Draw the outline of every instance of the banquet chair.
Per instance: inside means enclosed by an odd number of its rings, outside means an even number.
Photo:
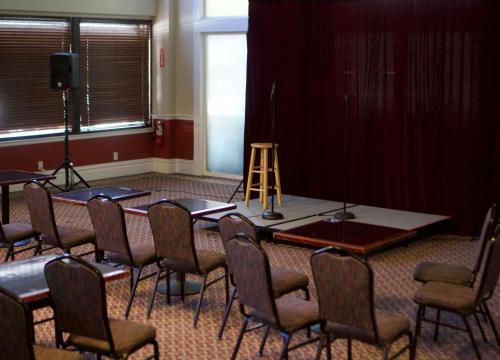
[[[95,235],[93,231],[71,226],[61,226],[56,224],[51,194],[47,188],[37,181],[34,180],[24,185],[23,190],[25,200],[27,204],[32,227],[38,241],[34,255],[40,254],[44,251],[54,248],[62,249],[66,253],[70,253],[72,248],[82,245],[89,244],[93,244],[95,249],[96,259],[98,256],[95,244]],[[49,248],[43,248],[43,245],[49,245]],[[93,252],[89,252],[81,255],[86,255]]]
[[[415,280],[421,282],[425,283],[429,281],[438,281],[455,284],[472,286],[476,280],[478,274],[481,268],[483,261],[486,245],[493,233],[497,222],[497,213],[496,204],[492,204],[488,210],[484,219],[479,238],[480,248],[476,256],[474,267],[471,269],[463,265],[431,262],[423,262],[417,265],[413,275]]]
[[[273,293],[276,298],[289,293],[299,290],[304,291],[306,300],[310,299],[308,287],[309,281],[307,276],[297,271],[289,269],[277,267],[271,267],[271,277]],[[257,230],[252,222],[242,214],[238,213],[229,213],[220,218],[218,223],[220,234],[224,248],[227,253],[227,243],[231,237],[238,235],[245,235],[259,244],[259,239],[257,234]],[[232,269],[229,259],[226,259],[228,265],[229,279],[233,288],[227,305],[223,317],[218,333],[218,339],[222,338],[225,327],[232,305],[236,296],[237,290],[234,280]]]
[[[321,327],[322,339],[319,344],[316,359],[320,358],[323,347],[327,347],[327,358],[331,358],[331,343],[338,339],[347,339],[347,349],[348,359],[352,359],[352,339],[373,345],[383,350],[383,359],[394,359],[408,349],[411,359],[415,359],[415,351],[409,319],[402,315],[390,313],[376,309],[374,303],[374,288],[373,271],[366,261],[342,249],[332,247],[328,247],[317,251],[311,257],[311,265],[316,285],[318,296],[320,317],[322,321]],[[408,344],[391,356],[389,352],[392,344],[403,336],[408,337]]]
[[[8,249],[5,257],[4,262],[8,261],[10,257],[12,261],[15,260],[15,254],[19,253],[36,248],[36,246],[26,247],[20,250],[15,251],[14,246],[16,242],[23,240],[34,238],[35,234],[30,224],[16,223],[2,224],[0,221],[0,243],[8,244]]]
[[[130,270],[130,293],[127,306],[125,313],[125,318],[128,318],[130,310],[136,291],[139,282],[155,274],[148,275],[141,278],[142,271],[145,266],[156,263],[155,247],[153,243],[138,243],[130,244],[127,233],[124,211],[121,205],[110,197],[106,195],[96,195],[87,202],[87,205],[93,226],[96,238],[96,245],[99,252],[99,258],[105,256],[110,262],[123,265],[128,266]]]
[[[416,324],[416,335],[415,344],[420,333],[421,322],[429,322],[435,324],[435,339],[439,326],[443,326],[454,329],[467,332],[476,355],[478,359],[482,359],[478,348],[470,325],[468,319],[471,315],[475,316],[477,321],[476,313],[484,311],[489,323],[492,328],[497,344],[500,349],[500,338],[495,323],[488,306],[487,302],[490,300],[494,293],[500,272],[500,230],[487,242],[485,266],[481,278],[479,286],[475,289],[469,286],[436,281],[431,281],[424,284],[415,294],[413,299],[418,305]],[[440,311],[443,311],[455,314],[462,318],[465,328],[441,322],[439,317]],[[438,316],[436,320],[427,319],[424,312],[427,307],[436,309],[438,312]],[[484,339],[485,337],[483,329],[479,321],[476,322]]]
[[[259,327],[248,328],[250,321],[258,322],[267,329],[273,327],[283,339],[283,345],[281,350],[280,359],[288,359],[288,353],[292,350],[318,340],[318,337],[310,338],[309,330],[311,326],[316,325],[320,322],[317,304],[291,295],[276,299],[272,286],[271,271],[268,257],[262,248],[250,238],[244,235],[236,235],[227,242],[227,255],[232,267],[234,279],[238,289],[238,297],[240,312],[244,318],[231,359],[235,359],[238,353],[241,342],[245,333],[254,330]],[[301,330],[308,330],[308,339],[291,347],[289,345],[294,334]],[[260,354],[262,349],[258,349]]]
[[[74,347],[80,351],[90,352],[98,354],[98,358],[103,355],[113,358],[124,359],[146,345],[152,345],[154,350],[154,359],[159,359],[159,352],[156,340],[156,331],[153,326],[129,320],[120,320],[108,318],[105,284],[104,278],[99,270],[83,260],[70,255],[66,255],[52,260],[45,265],[45,275],[52,299],[55,323],[56,344],[65,348]]]
[[[150,300],[147,316],[150,317],[159,281],[163,272],[165,272],[167,291],[167,303],[170,303],[170,272],[177,272],[180,277],[181,300],[184,301],[184,289],[185,273],[193,274],[202,278],[198,301],[192,325],[196,328],[202,304],[204,293],[207,287],[222,279],[225,281],[225,298],[227,304],[228,298],[228,273],[225,255],[218,251],[199,249],[195,247],[193,228],[193,220],[189,210],[173,200],[162,200],[149,207],[148,216],[154,240],[158,267],[158,272]],[[224,269],[224,275],[207,283],[208,277],[211,272],[220,268]]]
[[[34,329],[32,313],[26,304],[19,297],[7,290],[0,287],[0,321],[2,325],[0,328],[0,359],[5,360],[17,360],[21,359],[32,360],[77,360],[84,358],[77,353],[55,348],[48,348],[35,345]]]

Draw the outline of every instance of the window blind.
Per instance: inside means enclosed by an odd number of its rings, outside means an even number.
[[[64,126],[63,93],[50,89],[50,55],[55,52],[70,52],[71,27],[69,19],[6,18],[0,18],[0,134],[19,133],[28,130],[37,130],[52,129]]]
[[[119,22],[91,20],[81,20],[80,27],[80,110],[82,127],[96,127],[113,124],[142,122],[148,125],[150,118],[150,51],[151,23]]]

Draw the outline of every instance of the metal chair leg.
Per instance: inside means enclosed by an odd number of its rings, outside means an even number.
[[[420,305],[417,311],[417,315],[415,333],[414,346],[416,350],[418,339],[419,334],[420,336],[421,320],[421,319],[424,307]]]
[[[125,314],[125,318],[127,319],[129,314],[133,299],[134,298],[138,283],[140,280],[140,276],[143,268],[142,266],[138,268],[137,276],[134,277],[134,282],[132,290],[130,294],[128,303],[127,308]]]
[[[412,332],[411,333],[411,329],[407,334],[409,343],[409,356],[410,360],[415,360],[416,356],[416,350]]]
[[[270,326],[266,326],[260,344],[258,354],[259,357],[262,356],[269,333],[270,329]]]
[[[152,344],[154,348],[154,358],[155,360],[159,360],[160,359],[159,348],[158,344],[156,340],[154,340],[153,339]]]
[[[202,284],[201,285],[200,294],[196,310],[195,316],[193,322],[193,327],[196,328],[198,320],[199,315],[201,308],[204,292],[206,288],[206,282],[208,277],[208,273],[203,276]]]
[[[249,320],[247,317],[245,317],[241,328],[239,333],[235,347],[231,356],[231,360],[235,360],[237,356],[240,346],[241,342],[247,327]]]
[[[308,288],[307,286],[302,289],[304,292],[304,296],[305,300],[310,300],[310,293]]]
[[[150,300],[147,312],[147,317],[149,320],[153,306],[156,293],[158,284],[161,276],[162,269],[158,268],[157,274],[151,296],[150,295]]]
[[[326,335],[322,334],[318,343],[315,359],[316,360],[320,360],[322,350],[326,343],[327,345],[328,343],[328,339],[327,341]]]
[[[389,360],[389,355],[390,345],[386,345],[385,347],[384,345],[383,352],[383,360]]]
[[[478,316],[477,313],[474,312],[473,315],[480,331],[482,337],[485,342],[488,342],[488,340],[486,336],[482,326],[481,324]]]
[[[352,360],[352,341],[351,339],[347,339],[347,352],[348,360]]]
[[[486,315],[491,326],[496,340],[499,347],[500,347],[500,337],[497,330],[496,325],[494,321],[488,306],[487,305],[485,301],[483,304],[486,311]]]
[[[171,273],[167,268],[166,271],[166,292],[167,290],[166,298],[167,304],[170,304],[171,302],[171,278],[170,280]],[[182,289],[183,287],[183,282],[182,284]]]
[[[222,338],[225,327],[230,311],[232,307],[233,302],[236,295],[236,288],[235,286],[232,290],[231,295],[224,311],[223,318],[217,335],[218,341]]]
[[[9,246],[7,253],[4,259],[4,262],[7,262],[10,256],[12,255],[12,260],[14,260],[14,243],[10,243]]]
[[[225,293],[225,297],[226,305],[228,304],[229,300],[229,274],[227,265],[225,266],[224,267],[224,275]]]
[[[480,360],[482,359],[474,337],[469,323],[466,317],[467,316],[462,316],[462,318],[466,327],[467,330],[473,347],[477,357]]]
[[[284,335],[282,351],[281,350],[280,360],[288,359],[288,347],[291,339],[291,335]]]
[[[440,316],[441,310],[439,309],[435,309],[437,310],[436,319],[434,335],[434,342],[437,342],[438,338],[439,326]]]

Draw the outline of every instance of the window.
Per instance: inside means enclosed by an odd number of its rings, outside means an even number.
[[[245,116],[246,62],[246,34],[207,34],[205,39],[206,83],[207,143],[207,172],[241,175],[243,171],[243,143]]]
[[[80,93],[81,104],[80,109],[83,129],[88,129],[121,125],[142,124],[149,122],[150,96],[149,80],[150,76],[150,24],[138,23],[124,23],[89,21],[85,20],[80,23],[80,72],[81,76]]]
[[[92,19],[4,17],[0,19],[0,127],[0,138],[61,133],[64,127],[63,92],[50,89],[50,56],[55,52],[69,52],[73,47],[80,56],[80,88],[75,92],[81,101],[70,104],[75,109],[68,112],[69,117],[76,114],[83,131],[147,125],[150,119],[151,37],[151,23],[147,21],[135,21]],[[76,35],[78,44],[71,44],[72,33]]]
[[[196,31],[200,33],[202,40],[203,56],[202,71],[204,75],[203,92],[204,127],[206,156],[205,161],[205,171],[208,175],[241,176],[243,172],[243,149],[245,114],[246,70],[247,49],[246,34],[248,23],[248,0],[205,0],[204,5],[204,11],[195,27]]]
[[[13,137],[28,134],[34,131],[41,133],[62,128],[64,124],[63,101],[61,92],[55,91],[50,88],[50,55],[55,52],[66,52],[70,51],[71,27],[68,19],[56,19],[0,18],[0,137]]]
[[[248,0],[205,0],[205,16],[208,17],[236,16],[244,16],[248,15]]]

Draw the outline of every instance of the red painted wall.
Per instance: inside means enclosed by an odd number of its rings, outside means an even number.
[[[113,152],[118,152],[118,161],[123,161],[157,157],[168,159],[180,159],[193,160],[194,134],[193,121],[177,120],[164,120],[164,143],[160,145],[153,144],[152,133],[145,133],[122,135],[117,131],[115,136],[90,139],[70,139],[70,154],[75,166],[93,165],[103,163],[113,162]],[[16,169],[30,171],[37,171],[38,161],[44,161],[44,168],[49,170],[54,169],[64,160],[64,144],[62,140],[57,142],[0,147],[0,169]]]
[[[162,120],[164,128],[164,141],[162,145],[153,144],[153,156],[156,157],[168,159],[177,159],[194,160],[194,126],[193,121],[181,120]]]

